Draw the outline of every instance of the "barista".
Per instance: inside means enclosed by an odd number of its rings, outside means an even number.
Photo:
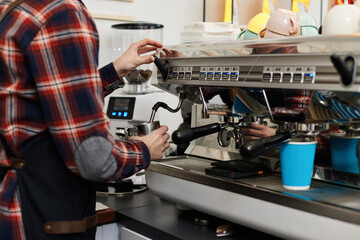
[[[165,149],[169,148],[167,127],[163,126],[146,136],[135,137],[129,141],[116,141],[109,133],[109,121],[103,110],[104,96],[125,84],[122,78],[137,66],[154,62],[154,56],[141,55],[162,47],[161,43],[147,39],[132,44],[126,52],[115,61],[98,70],[98,33],[94,22],[82,1],[71,0],[55,1],[51,0],[45,1],[27,0],[12,10],[0,24],[0,124],[1,143],[0,148],[0,239],[94,239],[96,230],[95,195],[95,181],[118,181],[135,173],[149,166],[151,160],[161,158]],[[4,12],[12,1],[0,1],[0,14]]]

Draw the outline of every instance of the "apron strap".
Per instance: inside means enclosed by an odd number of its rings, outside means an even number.
[[[98,215],[97,213],[93,215],[88,217],[85,217],[81,220],[61,221],[49,222],[45,222],[43,226],[44,228],[44,232],[47,234],[64,234],[83,233],[87,231],[85,230],[95,227],[97,224],[98,219]]]
[[[18,6],[26,0],[17,0],[13,2],[7,7],[7,8],[0,16],[0,24],[4,18],[5,18],[7,14],[11,12],[14,8]]]

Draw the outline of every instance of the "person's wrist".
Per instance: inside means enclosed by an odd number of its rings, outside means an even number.
[[[120,77],[124,77],[126,76],[131,72],[129,71],[122,70],[120,66],[122,65],[117,61],[114,61],[113,64],[114,67],[116,72],[118,73],[116,74]]]

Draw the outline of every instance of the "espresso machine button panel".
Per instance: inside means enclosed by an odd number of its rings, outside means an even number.
[[[271,66],[257,67],[261,69],[250,68],[248,67],[232,66],[181,66],[177,67],[171,67],[170,72],[170,80],[193,80],[221,82],[226,81],[232,82],[243,81],[248,81],[248,71],[252,71],[262,75],[259,80],[270,83],[296,83],[303,84],[301,83],[311,84],[315,83],[315,79],[316,67],[304,66]]]
[[[190,80],[213,81],[238,81],[240,74],[240,67],[236,66],[221,66],[217,67],[213,66],[205,66],[199,67],[188,66],[186,67],[172,67],[170,70],[170,80]]]
[[[305,66],[293,67],[287,66],[283,67],[275,66],[265,66],[263,69],[263,77],[262,82],[281,83],[315,83],[315,76],[316,68],[314,67]]]
[[[173,67],[171,73],[171,79],[181,80],[186,79],[191,80],[192,78],[193,67]]]

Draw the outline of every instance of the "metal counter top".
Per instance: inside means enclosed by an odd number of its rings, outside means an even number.
[[[117,212],[117,221],[125,227],[152,239],[195,239],[202,240],[221,239],[225,240],[244,239],[280,239],[278,238],[243,226],[237,225],[237,231],[235,235],[231,237],[225,237],[219,238],[215,236],[216,227],[227,222],[218,218],[210,217],[209,226],[200,226],[193,223],[193,218],[195,211],[179,210],[175,204],[162,200],[153,194],[148,190],[130,195],[118,196],[108,196],[98,195],[96,200],[108,206]]]

